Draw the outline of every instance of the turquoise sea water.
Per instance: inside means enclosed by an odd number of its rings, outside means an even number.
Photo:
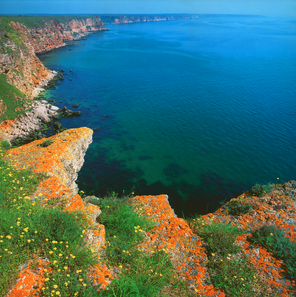
[[[219,202],[233,198],[252,187],[255,183],[284,182],[296,178],[296,20],[261,17],[245,17],[213,16],[194,20],[142,23],[122,25],[108,25],[111,31],[95,33],[86,40],[71,43],[66,47],[41,55],[40,59],[50,69],[64,69],[72,81],[65,79],[48,95],[53,99],[64,101],[57,106],[71,108],[72,104],[79,103],[82,113],[82,117],[62,120],[63,125],[68,128],[84,126],[99,129],[94,133],[93,142],[87,152],[84,165],[79,174],[79,188],[101,196],[110,191],[140,194],[168,194],[172,206],[178,215],[202,214],[213,211],[220,206]]]

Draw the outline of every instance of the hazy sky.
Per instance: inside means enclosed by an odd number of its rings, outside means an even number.
[[[61,14],[76,13],[120,13],[124,14],[149,13],[200,13],[223,14],[256,14],[268,16],[292,16],[296,17],[296,0],[0,0],[0,14],[11,13],[21,14],[32,13],[46,13],[51,14],[56,13]]]

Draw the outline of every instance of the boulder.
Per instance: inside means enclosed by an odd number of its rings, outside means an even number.
[[[60,109],[56,106],[51,106],[50,109],[52,111],[59,111]]]
[[[35,110],[35,115],[38,119],[39,118],[45,122],[50,122],[50,119],[47,114],[47,110],[45,106],[41,105],[39,105]]]

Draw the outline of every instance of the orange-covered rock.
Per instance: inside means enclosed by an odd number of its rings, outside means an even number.
[[[169,254],[175,269],[185,278],[189,281],[192,289],[206,296],[217,296],[221,297],[225,294],[212,286],[207,284],[209,280],[209,274],[206,266],[207,262],[207,257],[202,239],[198,236],[194,234],[186,221],[176,216],[169,203],[167,195],[149,196],[137,196],[130,199],[135,211],[140,215],[144,215],[149,217],[158,224],[147,233],[145,241],[138,246],[147,253],[162,250]]]
[[[43,173],[49,176],[55,176],[59,178],[62,184],[70,188],[75,193],[79,192],[75,182],[77,178],[79,170],[80,170],[84,162],[84,156],[89,145],[92,141],[93,130],[88,128],[83,127],[83,128],[72,129],[66,130],[59,134],[50,137],[46,139],[37,140],[17,148],[14,148],[7,151],[5,158],[11,160],[13,165],[19,168],[30,168],[37,173]],[[40,146],[45,140],[54,142],[45,148]]]
[[[40,291],[44,284],[45,274],[45,270],[47,267],[48,262],[44,260],[38,259],[34,260],[30,260],[26,266],[21,271],[18,276],[17,282],[15,286],[10,290],[6,297],[19,297],[38,296]],[[50,268],[47,269],[50,270]]]

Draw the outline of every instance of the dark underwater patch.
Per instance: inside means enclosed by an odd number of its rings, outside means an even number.
[[[166,177],[171,178],[175,178],[179,177],[188,172],[189,171],[185,169],[179,165],[175,163],[170,163],[169,165],[165,167],[163,171],[166,176]]]
[[[139,156],[138,159],[143,161],[151,159],[154,159],[152,157],[148,156]]]

